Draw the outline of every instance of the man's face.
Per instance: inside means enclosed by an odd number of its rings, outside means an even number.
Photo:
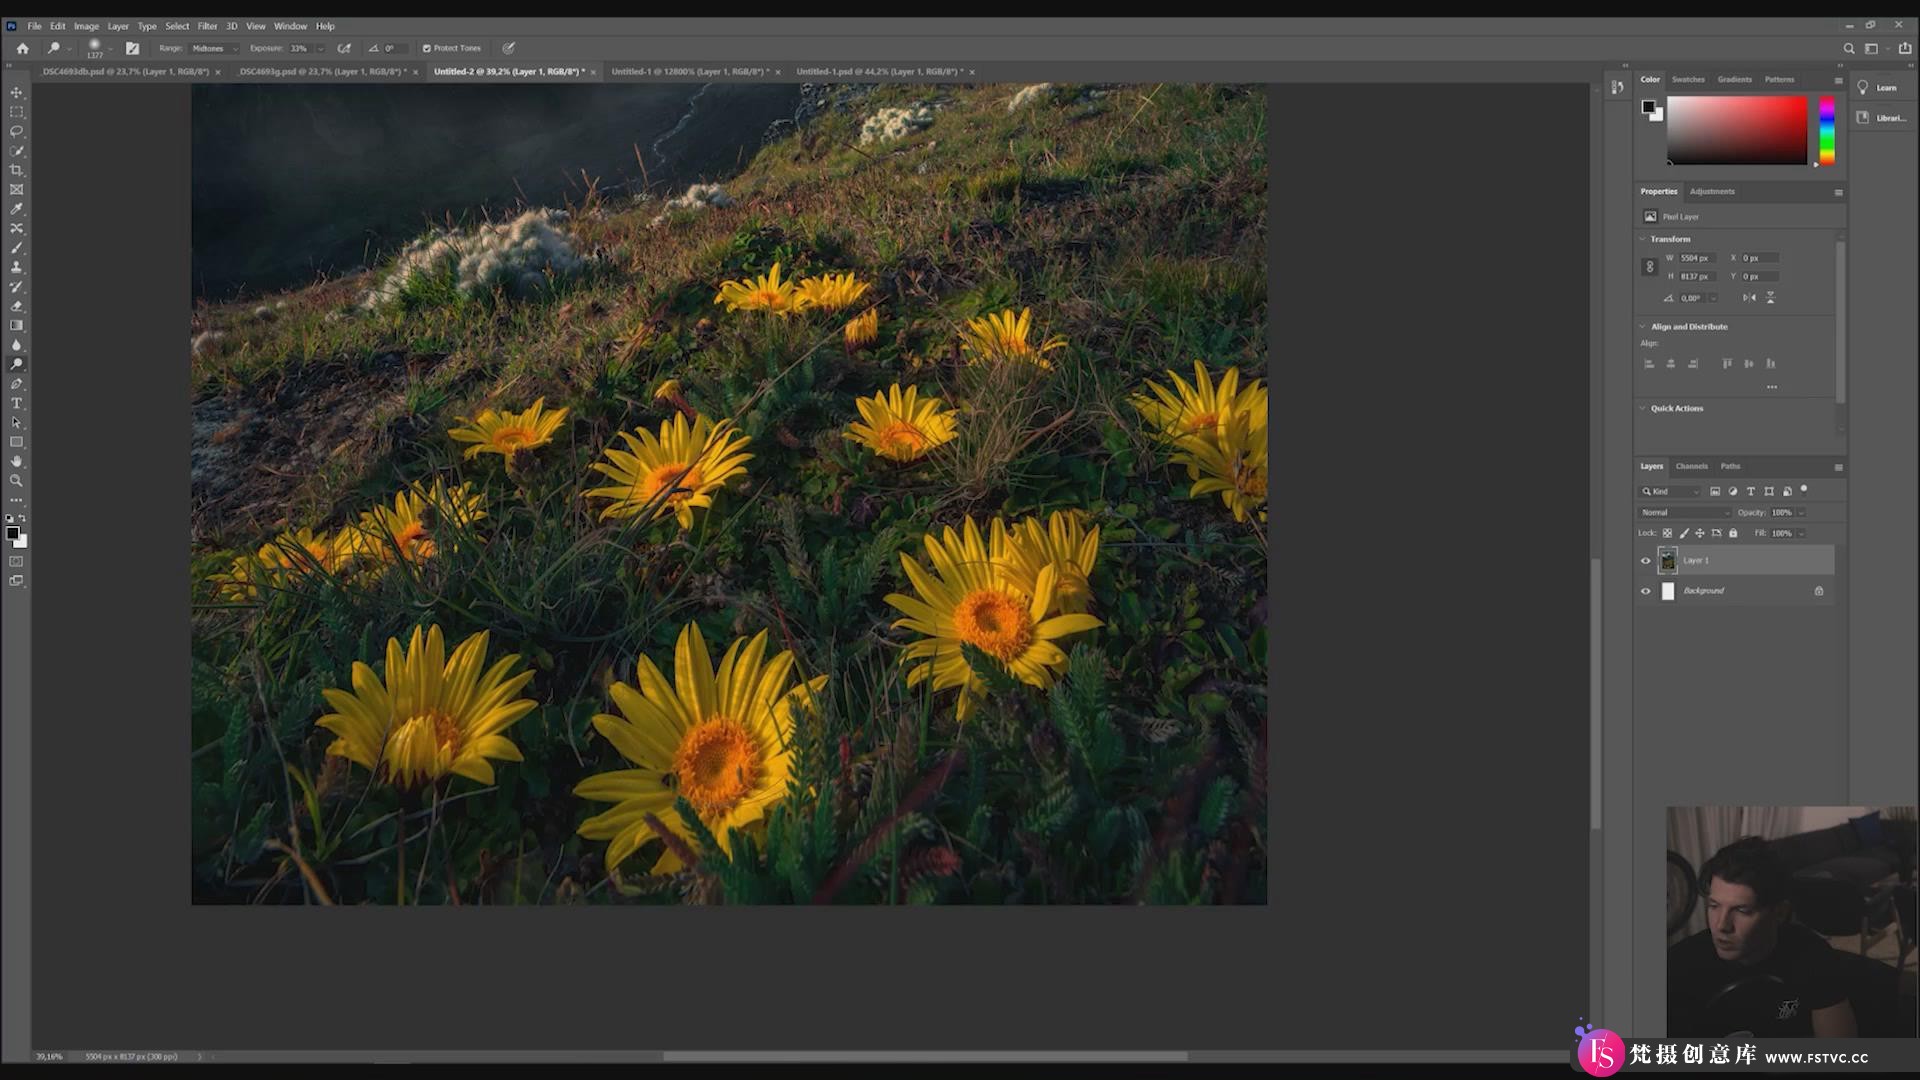
[[[1785,904],[1763,907],[1752,888],[1714,878],[1710,882],[1706,899],[1706,916],[1716,954],[1722,959],[1757,965],[1771,954],[1777,940],[1778,927],[1784,913]]]

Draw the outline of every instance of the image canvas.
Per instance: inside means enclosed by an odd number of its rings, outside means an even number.
[[[191,372],[191,878],[194,903],[304,905],[1265,904],[1268,890],[1268,528],[1268,349],[1267,97],[1259,86],[1169,84],[612,84],[595,86],[363,87],[208,85],[194,87],[193,305],[183,329]]]

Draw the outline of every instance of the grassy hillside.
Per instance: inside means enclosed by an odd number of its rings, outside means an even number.
[[[1128,398],[1167,371],[1266,374],[1266,102],[1257,88],[1167,86],[1055,87],[1009,108],[1017,86],[883,87],[769,145],[725,187],[732,206],[691,209],[589,196],[558,224],[586,266],[518,292],[463,293],[447,275],[421,275],[376,310],[362,304],[391,266],[254,303],[194,312],[194,862],[196,899],[215,902],[1170,902],[1263,902],[1266,888],[1266,565],[1262,525],[1203,492]],[[684,755],[634,853],[608,872],[609,839],[581,837],[581,823],[614,805],[574,794],[583,781],[636,765],[601,725],[646,656],[674,681],[676,642],[697,624],[712,656],[762,631],[819,693],[792,706],[775,792],[734,838],[695,806]],[[1085,604],[1100,626],[1060,637],[1061,661],[1031,686],[983,651],[966,650],[980,693],[963,721],[956,690],[908,685],[910,629],[888,595],[916,596],[901,554],[933,567],[923,535],[1077,510],[1100,533]],[[447,650],[484,629],[488,662],[517,653],[531,707],[501,732],[521,759],[409,786],[327,752],[336,735],[317,726],[362,660],[377,674],[418,625],[440,625]],[[703,508],[603,518],[606,450],[687,414],[732,422],[751,456]],[[445,500],[423,515],[431,556],[362,529],[358,556],[247,579],[221,576],[288,529],[335,536],[416,483],[475,494],[461,513]],[[953,409],[955,437],[914,461],[896,462],[844,436],[857,401],[901,383]],[[714,303],[722,283],[765,275],[777,263],[786,278],[846,272],[872,287],[847,310],[778,316]],[[516,456],[467,456],[449,433],[484,410],[521,411],[538,399],[568,412],[548,443]],[[980,362],[961,345],[969,319],[1031,308],[1033,342],[1061,338],[1048,363]],[[933,122],[900,140],[861,144],[861,124],[879,107],[930,105]],[[841,327],[864,309],[878,311],[874,344],[854,352]]]

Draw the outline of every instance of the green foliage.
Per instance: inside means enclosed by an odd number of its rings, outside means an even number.
[[[1113,724],[1106,706],[1106,687],[1101,654],[1083,642],[1071,652],[1067,677],[1054,685],[1049,695],[1050,717],[1055,727],[1060,730],[1086,770],[1093,786],[1097,789],[1104,778],[1119,762],[1125,750],[1119,731]]]
[[[964,182],[965,193],[971,199],[982,202],[1011,198],[1019,191],[1024,174],[1021,166],[1014,165],[967,177]]]
[[[1194,905],[1207,902],[1208,898],[1204,874],[1204,852],[1197,851],[1190,853],[1177,851],[1170,854],[1153,877],[1147,901],[1157,905]]]
[[[961,651],[973,673],[984,685],[987,697],[998,700],[1019,699],[1024,697],[1024,685],[1009,672],[1005,666],[972,644],[962,644]]]
[[[399,310],[409,314],[432,308],[462,308],[472,301],[460,290],[457,260],[446,259],[432,265],[420,267],[404,279],[396,291],[395,303]]]
[[[1042,837],[1050,837],[1066,827],[1072,821],[1079,806],[1078,796],[1064,775],[1054,779],[1043,791],[1038,802],[1031,806],[1021,818],[1020,827],[1022,831]]]
[[[794,277],[810,260],[811,250],[802,242],[792,237],[780,226],[750,221],[734,232],[722,248],[712,254],[715,276],[736,278],[764,273],[776,262],[782,264],[782,279]]]
[[[779,548],[769,559],[768,567],[781,612],[812,641],[850,643],[863,638],[870,624],[871,598],[885,568],[897,564],[898,552],[908,539],[907,531],[897,526],[881,527],[862,544],[851,537],[832,537],[815,551],[808,551],[809,540],[800,521],[797,501],[789,498],[776,503],[774,514],[778,527]]]
[[[845,372],[832,353],[812,349],[794,358],[790,343],[777,336],[770,341],[755,342],[759,351],[738,353],[731,367],[719,375],[696,375],[690,383],[690,396],[714,415],[735,417],[740,430],[757,440],[776,435],[782,444],[794,443],[811,428],[825,422],[839,409],[839,402],[830,392],[840,381]],[[771,324],[766,329],[784,336],[789,330],[785,324]]]
[[[1223,776],[1218,778],[1209,786],[1198,815],[1198,828],[1202,836],[1213,838],[1224,825],[1231,808],[1236,786],[1232,778]]]

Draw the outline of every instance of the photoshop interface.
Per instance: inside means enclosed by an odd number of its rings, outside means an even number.
[[[1916,479],[1920,354],[1920,18],[1847,14],[1790,18],[6,18],[4,691],[4,1057],[7,1062],[1259,1062],[1297,1069],[1457,1066],[1556,1072],[1912,1072],[1918,1067]]]

